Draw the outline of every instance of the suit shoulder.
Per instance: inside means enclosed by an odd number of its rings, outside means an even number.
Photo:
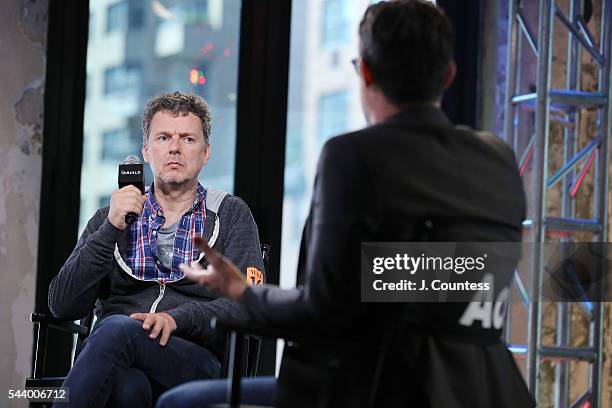
[[[457,125],[454,129],[456,132],[465,134],[477,140],[484,145],[496,152],[513,160],[515,160],[514,150],[503,140],[490,132],[486,131],[475,130],[467,126],[461,125]]]
[[[454,127],[455,131],[462,133],[466,133],[476,138],[482,142],[498,149],[511,150],[510,146],[503,140],[492,133],[487,131],[477,130],[471,128],[471,127],[463,125],[458,125]]]
[[[375,127],[368,127],[336,136],[335,136],[327,140],[323,146],[322,152],[332,152],[345,153],[348,151],[354,151],[360,148],[364,142],[367,142],[371,140],[371,136],[376,133]]]

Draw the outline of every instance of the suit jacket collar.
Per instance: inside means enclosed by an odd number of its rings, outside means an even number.
[[[453,127],[453,124],[443,111],[442,109],[432,106],[412,106],[403,109],[387,119],[383,124],[396,124],[415,123],[421,125],[441,127]]]

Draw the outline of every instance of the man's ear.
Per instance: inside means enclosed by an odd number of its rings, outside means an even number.
[[[206,150],[204,154],[204,164],[205,164],[209,161],[211,152],[211,148],[212,148],[210,143],[207,144]]]
[[[149,162],[147,150],[147,145],[145,144],[143,144],[141,151],[142,152],[143,160],[147,163]]]
[[[444,77],[444,90],[448,89],[454,80],[457,72],[456,62],[452,59],[447,70]]]
[[[369,87],[372,83],[372,75],[370,67],[369,67],[362,57],[360,66],[362,77],[364,80],[366,87]]]

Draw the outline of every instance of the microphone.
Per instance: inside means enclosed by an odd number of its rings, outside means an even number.
[[[128,155],[124,160],[123,164],[119,164],[118,177],[118,183],[119,189],[128,185],[133,185],[138,188],[143,195],[145,192],[145,186],[143,165],[139,160],[138,156],[134,155]],[[125,217],[125,222],[128,224],[135,222],[138,216],[134,213],[128,213]]]

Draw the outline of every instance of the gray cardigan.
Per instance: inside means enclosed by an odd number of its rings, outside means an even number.
[[[142,281],[133,276],[123,261],[128,242],[128,232],[116,229],[107,219],[109,206],[98,210],[88,223],[73,252],[50,284],[48,302],[52,314],[60,319],[73,320],[83,318],[93,307],[99,321],[107,316],[116,314],[129,315],[135,312],[166,312],[175,319],[178,328],[173,334],[207,347],[221,359],[225,346],[225,334],[211,329],[209,322],[212,316],[224,318],[241,318],[245,316],[242,306],[226,298],[219,297],[205,288],[185,279],[161,285],[155,281]],[[204,237],[219,251],[233,262],[245,273],[248,266],[264,271],[257,228],[250,211],[245,202],[239,198],[217,190],[207,189],[206,211],[207,219],[204,229]]]

